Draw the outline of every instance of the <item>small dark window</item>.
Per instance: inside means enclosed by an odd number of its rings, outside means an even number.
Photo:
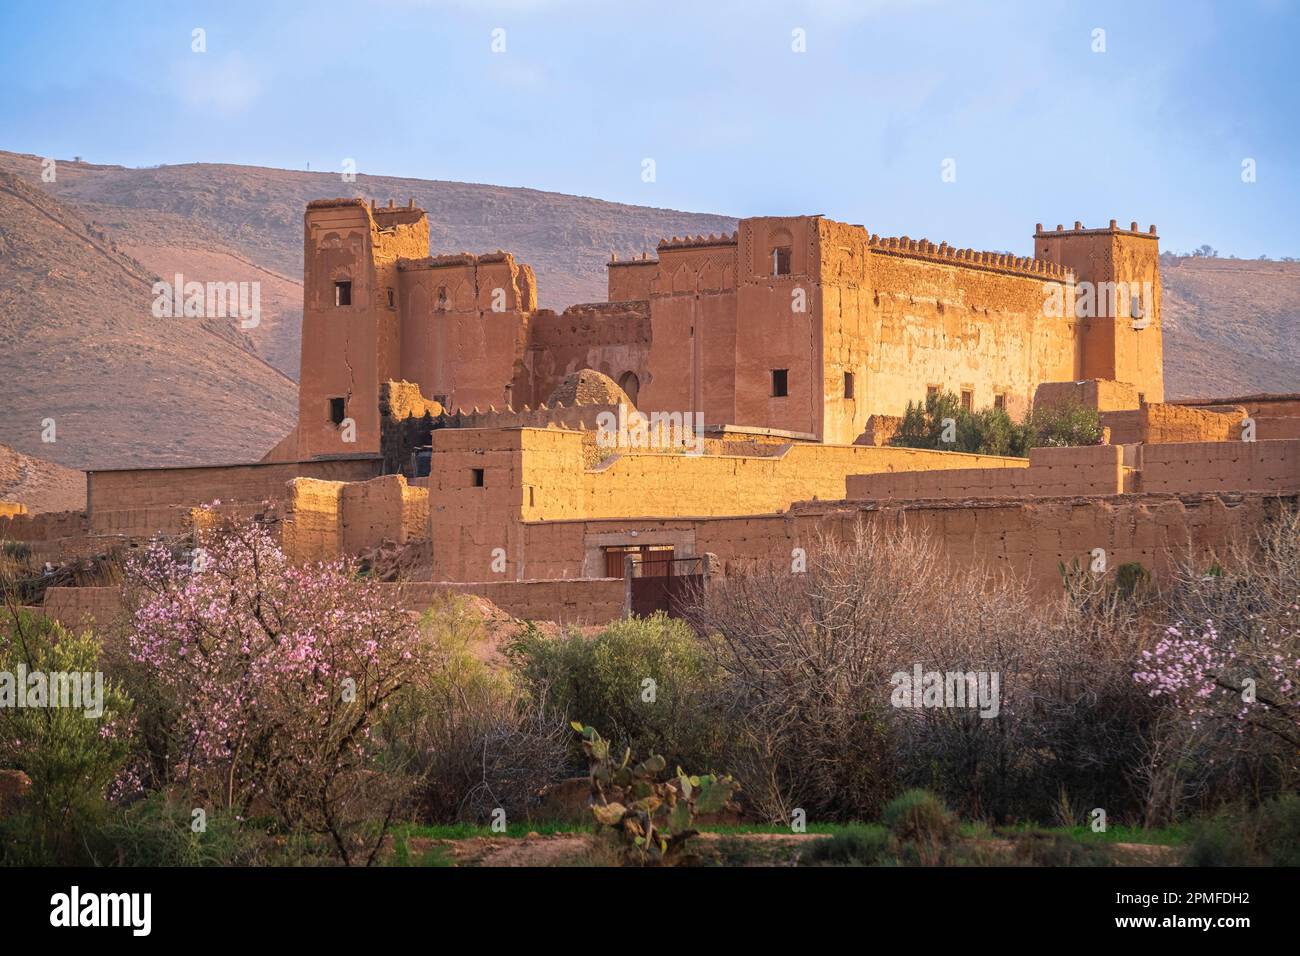
[[[446,287],[439,287],[437,291],[436,302],[436,308],[441,311],[447,309],[448,300]]]
[[[483,468],[474,468],[472,471],[472,482],[474,487],[484,487],[485,473]]]
[[[994,395],[994,409],[1001,411],[1005,411],[1006,405],[1006,396],[1002,392]]]
[[[854,374],[851,372],[844,372],[844,399],[853,399],[855,396],[855,385]]]
[[[927,399],[937,398],[940,390],[938,385],[927,385],[926,392]]]
[[[387,303],[388,308],[393,308],[395,304],[395,294],[392,288],[386,289]]]
[[[772,371],[772,393],[773,397],[786,397],[788,394],[788,369],[776,369]]]
[[[1138,393],[1139,405],[1146,405],[1145,399],[1145,395],[1142,391]]]
[[[967,389],[961,389],[961,406],[963,410],[971,411],[973,407],[973,390]]]
[[[773,249],[773,275],[780,276],[791,274],[791,251],[790,247],[777,247]]]
[[[340,397],[329,398],[330,420],[335,425],[341,425],[345,418],[345,399]]]
[[[335,291],[335,302],[336,306],[351,306],[351,291],[352,283],[349,281],[337,281],[334,283]]]

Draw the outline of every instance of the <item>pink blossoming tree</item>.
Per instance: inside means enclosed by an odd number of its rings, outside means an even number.
[[[167,777],[187,787],[202,803],[240,813],[272,814],[285,829],[327,834],[344,862],[371,861],[401,796],[401,774],[379,766],[383,749],[373,730],[396,693],[419,677],[425,664],[418,627],[410,615],[389,605],[376,582],[357,579],[343,563],[292,566],[262,525],[225,523],[199,533],[196,550],[180,557],[156,544],[128,565],[131,658],[150,670],[167,701]],[[361,822],[380,821],[369,842],[360,836]]]
[[[1240,735],[1259,730],[1292,753],[1300,749],[1300,512],[1291,509],[1281,512],[1251,549],[1237,548],[1226,570],[1215,565],[1209,573],[1184,567],[1173,591],[1173,606],[1183,621],[1168,628],[1154,646],[1143,653],[1133,678],[1154,696],[1169,699],[1196,724],[1231,723]]]

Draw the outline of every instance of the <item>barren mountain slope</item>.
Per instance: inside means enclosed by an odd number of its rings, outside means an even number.
[[[1166,390],[1169,398],[1226,396],[1263,392],[1300,392],[1300,263],[1268,261],[1162,256],[1161,263],[1163,321],[1165,328]]]
[[[18,502],[26,506],[30,513],[57,511],[81,511],[86,507],[86,477],[84,473],[17,452],[0,444],[0,500]]]
[[[6,173],[0,176],[0,443],[71,467],[83,468],[256,460],[292,426],[297,394],[293,382],[258,358],[234,321],[153,317],[152,272],[114,248],[113,239],[48,194]],[[52,424],[55,442],[42,442]]]
[[[55,183],[41,183],[41,158],[0,151],[0,165],[67,202],[107,229],[124,249],[164,276],[191,269],[196,280],[240,281],[254,264],[277,275],[263,279],[264,330],[249,333],[261,354],[287,374],[296,377],[301,319],[302,221],[309,200],[349,195],[403,203],[410,197],[429,213],[431,252],[484,252],[504,248],[535,268],[541,306],[558,310],[578,302],[605,301],[606,263],[611,252],[627,255],[653,250],[660,237],[733,231],[734,218],[627,205],[530,189],[393,177],[358,175],[355,182],[344,183],[339,174],[211,164],[182,165],[140,169],[59,161]],[[227,261],[195,262],[195,253],[230,256]],[[285,283],[299,286],[296,301]]]

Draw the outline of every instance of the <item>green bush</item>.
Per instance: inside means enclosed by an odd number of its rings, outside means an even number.
[[[890,832],[882,827],[855,827],[827,838],[815,841],[800,861],[810,865],[870,866],[888,858],[891,843]]]
[[[1019,425],[1003,410],[994,407],[972,412],[962,408],[960,398],[952,393],[940,392],[926,397],[924,403],[909,403],[899,426],[890,442],[893,446],[1027,458],[1030,448],[1044,446],[1078,446],[1100,444],[1104,434],[1098,411],[1076,403],[1037,407]],[[952,419],[953,427],[948,442],[944,440],[944,419]]]
[[[1293,792],[1280,795],[1262,804],[1257,812],[1259,823],[1259,844],[1272,866],[1300,867],[1300,795]]]
[[[1244,831],[1240,820],[1222,814],[1213,818],[1197,821],[1190,826],[1191,837],[1185,864],[1195,867],[1232,867],[1253,865],[1257,862],[1250,836]]]
[[[952,842],[956,837],[958,830],[958,821],[948,810],[940,798],[928,791],[915,789],[904,792],[886,805],[882,814],[882,822],[899,843],[914,843],[932,846],[943,846]]]
[[[1259,865],[1286,866],[1300,866],[1300,796],[1292,791],[1271,798],[1252,809],[1234,808],[1226,809],[1211,817],[1195,821],[1189,827],[1191,837],[1185,864],[1190,866],[1221,867]]]
[[[563,715],[546,700],[544,690],[530,699],[509,676],[484,663],[478,651],[488,638],[482,620],[465,599],[451,595],[428,610],[420,625],[434,665],[427,673],[395,695],[381,720],[378,735],[384,744],[382,765],[388,773],[405,775],[414,781],[414,809],[417,819],[432,823],[485,822],[499,808],[512,820],[527,818],[540,790],[564,777],[569,744]]]
[[[1054,447],[1099,445],[1103,439],[1104,431],[1098,410],[1077,403],[1068,402],[1054,405],[1035,407],[1025,421],[1027,447]]]
[[[1025,429],[1017,424],[1001,409],[991,408],[976,412],[963,410],[959,397],[944,391],[926,397],[924,403],[909,403],[902,420],[890,443],[895,446],[936,450],[1023,457],[1027,454]],[[945,437],[945,419],[952,419],[952,431]]]
[[[93,864],[103,866],[229,866],[250,865],[263,862],[258,847],[268,839],[258,828],[243,828],[231,813],[208,809],[199,827],[193,808],[156,792],[126,808],[115,810],[86,836],[85,844]]]
[[[0,698],[31,688],[18,688],[16,676],[21,668],[28,675],[43,674],[48,691],[47,704],[55,703],[55,675],[93,675],[88,689],[92,699],[76,702],[70,689],[63,706],[14,706],[11,699],[0,707],[0,766],[24,771],[32,782],[25,809],[26,825],[21,831],[9,826],[5,834],[13,841],[4,850],[6,858],[25,857],[32,861],[54,864],[79,861],[83,848],[77,834],[104,814],[106,792],[124,766],[131,747],[130,711],[133,703],[118,685],[103,678],[100,643],[89,633],[71,633],[55,622],[14,609],[0,629],[0,674],[9,675],[8,688],[0,686]],[[103,699],[95,700],[96,686]]]
[[[717,721],[710,717],[711,698],[719,677],[707,645],[683,622],[658,613],[651,617],[617,621],[595,636],[548,637],[532,628],[515,640],[508,651],[523,687],[535,695],[545,694],[550,704],[564,712],[570,720],[578,719],[609,730],[608,737],[615,749],[662,754],[671,764],[716,770],[720,733]]]
[[[1116,592],[1121,599],[1129,600],[1151,586],[1151,573],[1139,562],[1127,562],[1117,566],[1114,585]]]

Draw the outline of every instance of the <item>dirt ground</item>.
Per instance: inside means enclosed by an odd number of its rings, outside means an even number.
[[[534,834],[523,838],[479,837],[456,840],[412,837],[407,841],[410,858],[415,861],[437,849],[450,865],[481,867],[556,867],[618,865],[617,853],[611,844],[587,833],[562,833],[546,836]],[[811,844],[826,837],[820,834],[718,833],[701,833],[690,841],[691,863],[710,865],[753,866],[795,866]],[[1118,843],[1104,845],[1112,866],[1169,866],[1178,863],[1178,849],[1167,846]],[[1014,865],[1016,842],[1003,839],[979,840],[969,839],[962,843],[979,850],[991,865]]]

